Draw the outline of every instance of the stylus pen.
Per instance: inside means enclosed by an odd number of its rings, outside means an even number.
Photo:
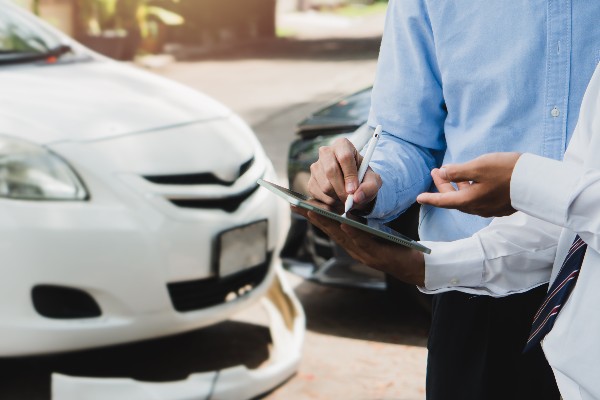
[[[358,179],[359,187],[363,180],[378,141],[381,135],[382,129],[382,125],[377,125],[374,132],[372,137],[371,137],[364,157],[359,168],[358,173]],[[347,212],[350,211],[353,206],[354,202],[353,198],[353,194],[349,194],[345,202],[344,212],[342,216],[345,217]]]

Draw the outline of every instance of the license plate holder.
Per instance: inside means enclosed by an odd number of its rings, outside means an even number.
[[[218,276],[223,277],[232,275],[260,265],[266,262],[267,258],[268,226],[268,220],[262,220],[245,225],[235,227],[226,231],[221,232],[218,237]]]

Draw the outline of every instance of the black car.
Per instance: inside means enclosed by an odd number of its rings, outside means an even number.
[[[425,309],[430,309],[430,297],[421,294],[414,286],[404,284],[381,272],[368,267],[352,259],[346,252],[327,237],[322,231],[308,223],[304,218],[296,214],[292,214],[292,222],[282,254],[284,264],[288,270],[305,278],[324,284],[375,289],[387,289],[395,296],[409,296],[416,299]],[[307,185],[310,174],[310,165],[317,160],[319,147],[331,144],[337,138],[346,137],[358,148],[362,148],[372,135],[372,129],[366,125],[371,103],[371,88],[369,87],[341,99],[316,112],[297,125],[297,139],[291,144],[288,159],[288,171],[289,187],[296,192],[307,194]],[[418,239],[418,205],[414,204],[403,214],[388,225],[397,231],[414,239]]]

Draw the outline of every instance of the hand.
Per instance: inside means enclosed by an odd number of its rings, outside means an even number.
[[[467,213],[486,217],[510,215],[516,211],[511,206],[510,191],[510,183],[513,170],[521,154],[517,153],[491,153],[479,157],[467,163],[443,166],[442,168],[432,170],[431,174],[439,193],[422,193],[417,198],[417,202],[443,208],[452,208]],[[458,190],[455,189],[451,182],[457,183]]]
[[[363,231],[338,222],[313,212],[297,207],[292,207],[293,211],[304,216],[311,222],[347,251],[352,258],[370,267],[389,274],[406,283],[424,286],[425,274],[424,257],[422,253],[416,250],[392,243],[388,243],[374,239],[371,235]]]
[[[324,146],[319,149],[319,159],[311,165],[311,176],[308,183],[308,190],[312,197],[330,206],[337,206],[344,203],[349,194],[354,194],[354,209],[366,209],[375,198],[382,184],[380,176],[369,167],[360,186],[358,180],[358,168],[363,158],[348,139],[342,138],[337,140],[330,146]]]

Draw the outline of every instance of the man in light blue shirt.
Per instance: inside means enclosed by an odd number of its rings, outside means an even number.
[[[430,170],[442,164],[465,162],[487,152],[527,152],[558,159],[562,157],[575,126],[583,94],[600,56],[600,0],[491,0],[480,2],[469,0],[438,1],[432,0],[390,0],[373,93],[370,125],[382,124],[384,131],[370,165],[372,169],[359,187],[354,174],[343,165],[351,158],[357,164],[360,158],[348,142],[338,142],[321,153],[319,161],[313,165],[309,189],[313,196],[329,204],[344,201],[348,193],[354,193],[356,207],[370,210],[369,217],[390,221],[407,209],[421,192],[429,191],[432,185]],[[475,296],[457,291],[436,294],[428,348],[427,399],[558,399],[553,377],[540,349],[521,355],[536,310],[547,289],[542,286],[525,293],[499,298]],[[420,218],[420,239],[430,241],[450,241],[468,237],[491,221],[452,210],[422,207]]]

